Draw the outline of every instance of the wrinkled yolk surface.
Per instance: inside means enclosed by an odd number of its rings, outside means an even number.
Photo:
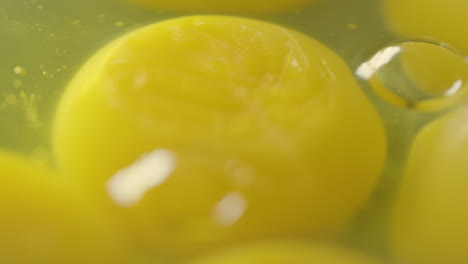
[[[63,172],[72,174],[114,203],[141,245],[155,252],[180,255],[201,250],[211,246],[265,236],[290,235],[321,235],[335,233],[343,228],[366,202],[382,171],[386,152],[386,139],[383,126],[376,112],[361,91],[345,63],[337,55],[320,43],[306,36],[279,26],[248,19],[218,16],[197,16],[169,20],[142,28],[119,38],[97,53],[77,74],[62,98],[56,116],[53,136],[56,156]]]

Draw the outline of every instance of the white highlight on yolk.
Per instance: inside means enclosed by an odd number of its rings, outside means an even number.
[[[247,205],[246,201],[242,194],[235,192],[231,192],[226,195],[215,207],[213,211],[213,218],[216,224],[223,226],[229,226],[235,223],[242,217],[245,212]]]
[[[300,65],[299,64],[298,60],[294,58],[291,62],[291,66],[295,68],[296,68]]]
[[[148,73],[143,69],[141,70],[140,70],[138,74],[136,74],[134,82],[134,87],[138,89],[143,87],[145,85],[148,80]]]
[[[176,159],[173,153],[168,150],[160,149],[143,155],[130,166],[117,172],[107,183],[107,191],[114,202],[123,207],[129,207],[134,205],[140,201],[145,194],[145,193],[163,183],[169,177],[176,167]]]
[[[453,85],[445,92],[445,96],[450,96],[454,95],[460,91],[460,90],[463,86],[463,81],[461,80],[456,80]]]
[[[390,46],[375,54],[370,60],[361,64],[358,68],[355,73],[358,77],[364,80],[369,80],[375,73],[378,69],[387,64],[397,55],[402,51],[402,48],[397,46]]]

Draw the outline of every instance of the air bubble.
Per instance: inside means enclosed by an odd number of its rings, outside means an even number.
[[[421,111],[438,111],[453,107],[467,100],[467,92],[468,62],[467,58],[457,51],[445,44],[427,41],[404,41],[387,46],[379,51],[369,60],[361,64],[356,71],[356,76],[360,79],[367,82],[375,94],[388,103],[401,107]]]
[[[27,74],[27,70],[23,67],[19,66],[15,66],[13,70],[15,74],[21,76],[25,76]]]

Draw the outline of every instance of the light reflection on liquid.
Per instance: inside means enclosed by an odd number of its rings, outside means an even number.
[[[402,51],[401,47],[395,46],[390,46],[385,48],[377,53],[368,61],[361,64],[356,71],[356,75],[360,78],[364,80],[368,80],[383,66],[387,64],[398,54]]]

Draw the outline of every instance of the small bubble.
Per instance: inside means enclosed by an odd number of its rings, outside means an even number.
[[[44,26],[39,24],[35,24],[35,26],[37,29],[37,31],[42,32],[44,29],[43,30]]]
[[[121,27],[125,26],[125,23],[121,21],[118,21],[113,24],[118,27]]]
[[[358,28],[358,25],[356,24],[347,24],[347,28],[351,30],[354,30]]]
[[[369,60],[361,64],[356,71],[356,76],[362,80],[368,82],[369,86],[376,95],[387,102],[400,107],[422,111],[437,111],[456,106],[461,100],[467,101],[467,88],[468,64],[466,59],[462,54],[445,44],[419,40],[410,40],[392,44],[380,50]]]
[[[81,21],[79,20],[74,20],[74,22],[73,20],[71,24],[74,26],[78,26],[76,27],[81,26]]]
[[[20,76],[24,76],[28,73],[27,72],[25,68],[20,66],[16,66],[14,69],[14,73]]]

